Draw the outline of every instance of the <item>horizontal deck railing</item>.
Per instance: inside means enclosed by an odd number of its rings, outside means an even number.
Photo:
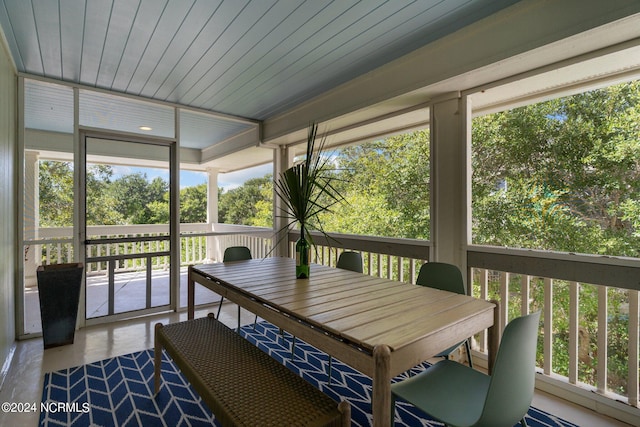
[[[365,274],[414,284],[420,267],[429,258],[430,242],[421,240],[352,235],[331,233],[328,240],[323,234],[316,232],[311,232],[317,248],[312,249],[312,261],[316,263],[331,266],[336,266],[339,255],[345,250],[359,252],[363,259],[363,269]],[[295,257],[295,242],[300,236],[299,232],[290,232],[289,237],[289,256]]]
[[[638,350],[640,260],[501,248],[472,246],[467,251],[468,274],[473,296],[485,299],[497,299],[500,303],[501,329],[511,318],[539,309],[543,312],[538,354],[539,377],[538,386],[547,391],[592,408],[596,405],[600,411],[627,422],[640,416],[638,375],[640,368]],[[414,283],[420,266],[429,259],[430,245],[429,241],[335,234],[330,242],[321,233],[313,233],[317,249],[312,254],[314,262],[334,266],[340,253],[346,249],[362,253],[366,274]],[[273,233],[271,229],[222,224],[181,224],[181,264],[193,264],[205,262],[219,262],[226,247],[240,245],[249,247],[255,258],[272,255]],[[41,232],[42,259],[48,261],[72,259],[71,240],[66,241],[58,230],[49,234]],[[160,235],[168,230],[129,226],[128,230],[120,228],[109,235],[123,236]],[[476,354],[485,352],[487,338],[482,334],[476,337]],[[290,256],[294,254],[293,247],[300,233],[292,232],[288,236]],[[45,237],[51,237],[48,248],[43,242]],[[127,249],[131,253],[137,250],[132,246]]]
[[[87,227],[88,243],[86,250],[86,258],[98,260],[102,257],[122,257],[123,261],[117,264],[116,272],[133,271],[146,269],[146,258],[133,256],[147,252],[158,253],[169,251],[168,225],[149,225],[91,226]],[[186,265],[221,261],[224,249],[229,246],[241,245],[250,247],[255,257],[263,257],[270,253],[272,229],[219,224],[180,224],[181,240],[181,254],[180,265]],[[57,228],[39,228],[39,238],[30,240],[25,243],[25,259],[29,251],[35,251],[35,265],[72,262],[74,258],[72,232],[72,227],[59,227]],[[96,261],[86,266],[86,274],[105,273],[109,270],[106,261]],[[153,258],[153,269],[168,269],[169,256],[158,256]]]

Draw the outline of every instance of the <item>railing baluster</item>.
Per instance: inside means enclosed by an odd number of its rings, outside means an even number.
[[[500,318],[501,320],[500,325],[501,329],[505,327],[509,320],[509,287],[510,273],[506,272],[500,272]],[[502,331],[499,332],[502,334]]]
[[[480,298],[484,300],[488,300],[489,298],[488,273],[488,269],[480,269]],[[480,335],[481,337],[481,350],[485,353],[488,349],[488,330],[485,329]]]
[[[146,260],[146,308],[151,308],[152,306],[152,257],[147,255]]]
[[[115,311],[115,261],[111,259],[108,263],[108,314],[113,315]]]
[[[607,347],[608,339],[608,303],[607,286],[598,286],[598,325],[597,342],[598,346],[597,359],[597,388],[600,393],[604,394],[607,388],[607,380],[608,374],[607,361],[608,351]]]
[[[640,318],[639,297],[640,293],[636,290],[628,290],[629,308],[629,340],[628,383],[628,398],[630,406],[639,407],[639,370],[634,367],[640,366],[639,355],[639,344],[640,330],[639,326]]]
[[[415,283],[416,277],[416,260],[412,258],[410,260],[409,258],[410,266],[410,278],[409,282],[411,283]]]
[[[569,285],[569,346],[568,350],[569,356],[568,376],[570,384],[577,384],[578,378],[578,372],[579,326],[579,284],[573,280]]]
[[[521,275],[521,315],[528,315],[530,311],[529,303],[530,297],[530,288],[531,276],[527,275]]]
[[[544,363],[543,370],[546,375],[550,375],[552,371],[553,347],[553,280],[549,278],[544,278],[544,328]]]

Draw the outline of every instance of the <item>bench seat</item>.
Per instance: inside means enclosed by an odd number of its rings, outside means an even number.
[[[350,426],[350,405],[345,401],[338,403],[255,346],[218,321],[211,314],[206,317],[167,325],[155,324],[155,394],[160,390],[160,373],[162,349],[166,351],[214,414],[222,426]]]

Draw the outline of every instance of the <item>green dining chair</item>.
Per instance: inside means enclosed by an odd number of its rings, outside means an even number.
[[[453,427],[511,427],[519,421],[523,427],[526,427],[525,416],[530,406],[534,394],[536,353],[540,311],[532,314],[514,319],[505,328],[495,362],[493,372],[490,376],[466,366],[449,360],[444,360],[439,362],[420,373],[403,381],[392,384],[392,425],[395,414],[395,403],[398,398],[407,401],[446,425]]]
[[[420,269],[416,284],[428,287],[456,293],[461,294],[466,294],[466,290],[464,284],[461,271],[458,267],[452,264],[437,262],[426,262]],[[442,357],[446,358],[463,344],[465,345],[470,368],[473,368],[471,352],[471,338],[468,338],[467,340],[460,342],[436,355],[436,357]]]
[[[337,263],[335,267],[361,273],[363,273],[363,260],[361,254],[357,252],[351,251],[345,251],[340,254]]]
[[[252,259],[250,249],[244,246],[232,246],[225,249],[223,256],[223,262],[228,262],[244,260],[248,260]],[[219,319],[220,314],[222,305],[225,298],[221,296],[216,318]],[[240,328],[240,306],[238,306],[238,332]]]

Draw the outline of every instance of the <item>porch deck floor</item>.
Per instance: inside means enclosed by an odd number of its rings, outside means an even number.
[[[146,308],[146,271],[132,272],[116,273],[114,283],[114,313],[117,314]],[[85,299],[87,318],[96,318],[108,315],[108,277],[103,274],[94,274],[87,276],[87,293]],[[41,333],[41,323],[38,288],[34,286],[25,290],[25,334]],[[153,270],[151,302],[153,307],[169,304],[169,272],[162,270]],[[220,297],[216,294],[200,286],[196,286],[196,300],[203,304],[218,302]],[[182,268],[180,276],[180,296],[179,307],[186,308],[187,303],[187,268]]]

